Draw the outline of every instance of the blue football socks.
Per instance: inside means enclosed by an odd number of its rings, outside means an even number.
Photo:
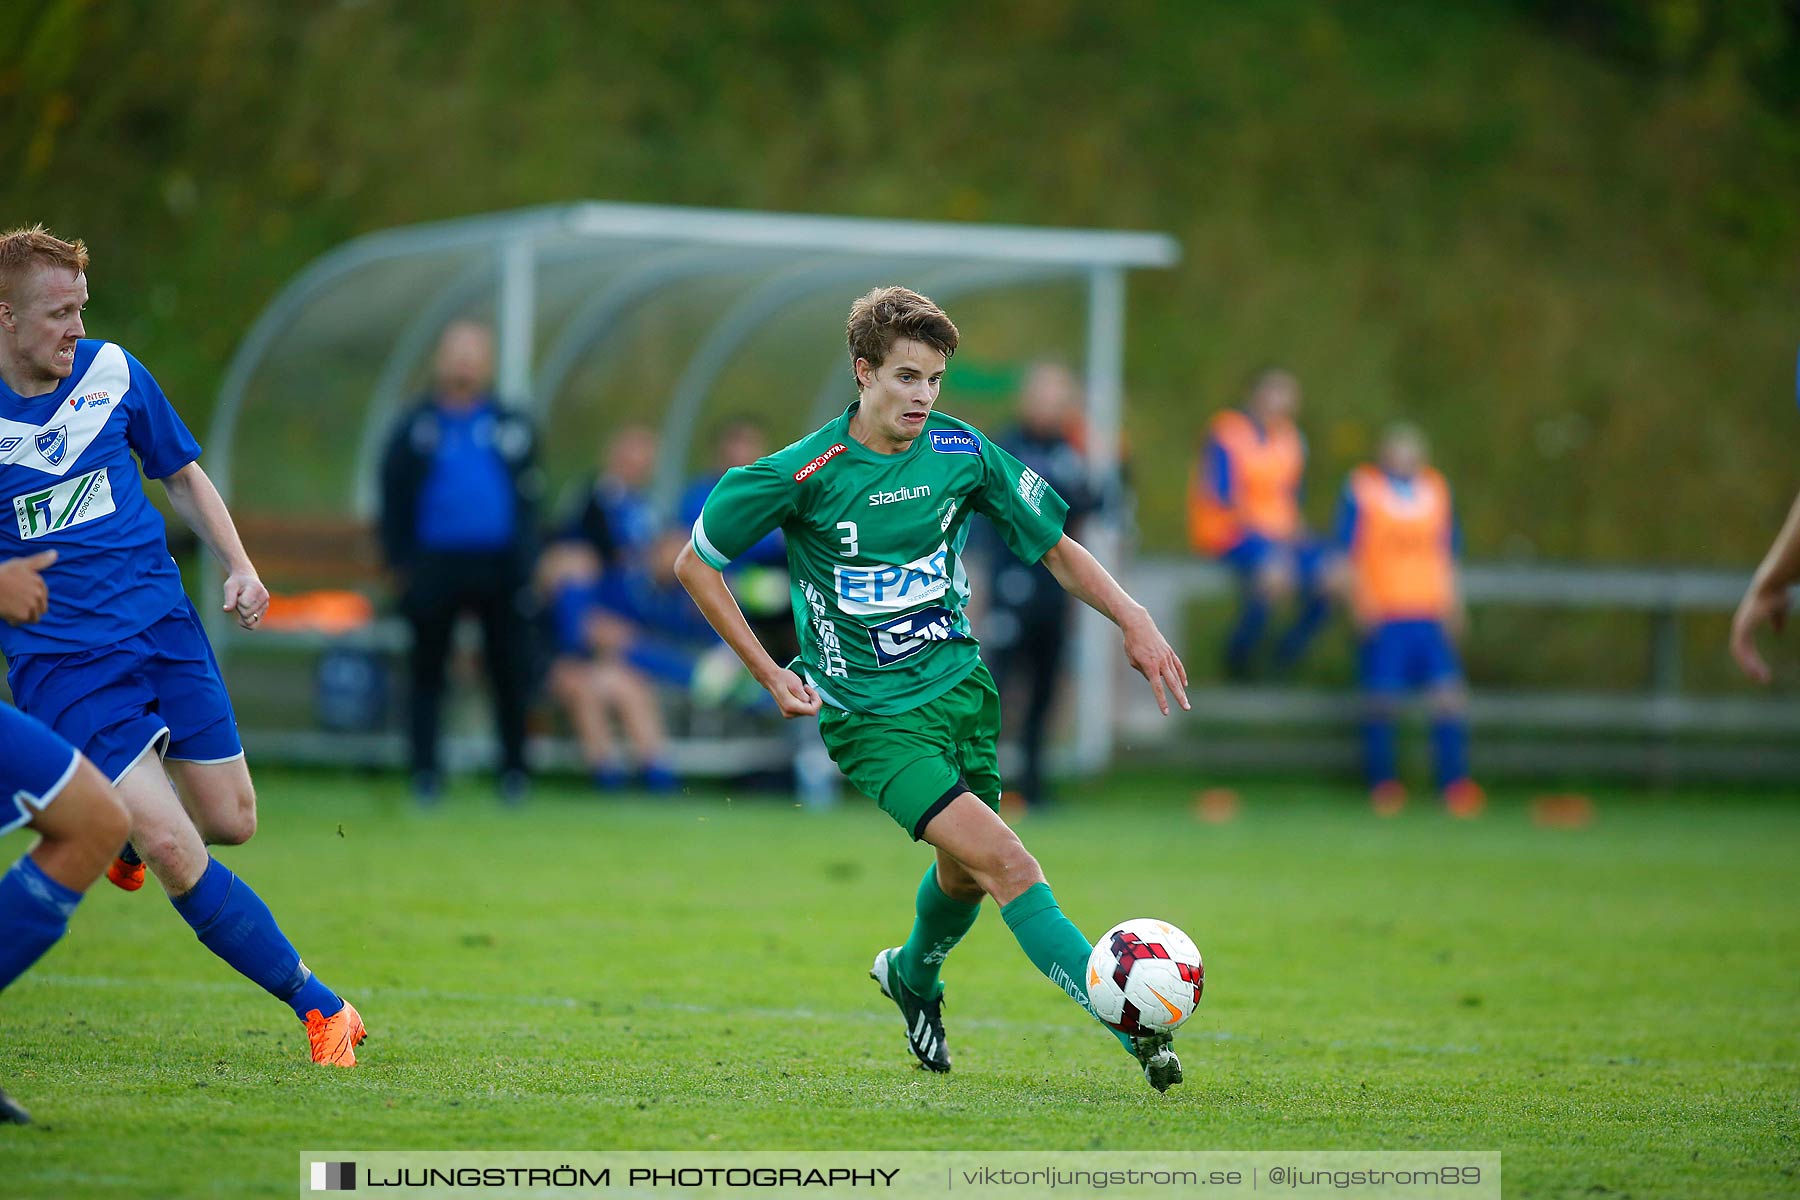
[[[1373,787],[1398,778],[1396,721],[1391,717],[1371,717],[1365,719],[1362,729],[1366,775],[1369,785]]]
[[[1227,672],[1238,679],[1247,676],[1251,667],[1251,658],[1262,638],[1270,617],[1270,605],[1251,588],[1246,587],[1242,596],[1239,617],[1228,638],[1226,649]]]
[[[325,1018],[335,1014],[344,1006],[341,998],[314,977],[276,923],[268,907],[252,889],[216,859],[212,859],[192,890],[170,899],[177,911],[193,927],[200,942],[240,973],[289,1005],[300,1019],[316,1008]]]
[[[0,880],[0,991],[8,986],[36,961],[61,937],[82,894],[49,878],[28,854],[19,860]]]
[[[1468,753],[1468,734],[1466,717],[1439,717],[1432,722],[1431,732],[1436,780],[1440,790],[1469,776]]]

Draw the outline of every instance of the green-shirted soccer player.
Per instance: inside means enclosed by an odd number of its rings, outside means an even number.
[[[846,332],[860,398],[830,424],[771,455],[727,473],[712,491],[677,564],[677,574],[714,627],[789,718],[820,713],[824,742],[844,774],[908,832],[937,851],[918,888],[915,923],[906,944],[878,953],[870,974],[900,1009],[911,1049],[926,1069],[950,1070],[941,1013],[940,964],[971,927],[987,894],[1035,966],[1091,1014],[1083,976],[1092,946],[1060,910],[1037,862],[997,814],[999,699],[964,614],[970,588],[960,558],[973,514],[986,515],[1021,560],[1045,563],[1062,586],[1120,626],[1127,660],[1147,678],[1165,715],[1170,692],[1185,709],[1185,668],[1149,616],[1082,546],[1062,532],[1067,506],[1042,478],[968,425],[934,411],[947,361],[959,343],[958,329],[934,302],[905,288],[887,286],[855,301]],[[719,571],[777,526],[786,536],[800,654],[790,668],[776,663],[755,638]],[[1117,1033],[1159,1092],[1183,1078],[1168,1034],[1133,1038]]]

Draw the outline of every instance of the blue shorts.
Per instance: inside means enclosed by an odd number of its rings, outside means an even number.
[[[1369,692],[1390,693],[1460,682],[1463,675],[1459,658],[1442,622],[1433,620],[1402,620],[1380,624],[1363,639],[1360,652],[1360,667],[1362,687]]]
[[[12,659],[8,678],[17,704],[80,749],[115,784],[149,751],[170,759],[210,763],[228,761],[243,755],[234,714],[209,643],[192,604],[185,601],[147,629],[103,647],[66,654],[31,654]]]
[[[1326,562],[1328,546],[1323,542],[1309,537],[1287,542],[1278,541],[1253,533],[1246,533],[1238,543],[1219,556],[1220,561],[1233,569],[1245,584],[1252,580],[1269,560],[1279,554],[1286,554],[1292,562],[1301,590],[1314,593],[1320,587],[1322,571]]]
[[[74,776],[80,758],[74,748],[39,722],[8,706],[0,705],[0,836],[26,823],[51,803]]]

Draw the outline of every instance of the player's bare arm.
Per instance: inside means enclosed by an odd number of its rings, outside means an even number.
[[[1188,681],[1184,666],[1143,606],[1132,599],[1090,552],[1073,538],[1065,534],[1044,556],[1042,562],[1065,590],[1113,621],[1123,633],[1125,653],[1131,665],[1149,681],[1162,714],[1170,713],[1168,694],[1173,694],[1184,711],[1191,707],[1184,691]]]
[[[1756,572],[1734,615],[1729,638],[1730,651],[1744,673],[1759,683],[1768,683],[1772,677],[1772,670],[1756,648],[1754,637],[1757,627],[1765,623],[1778,632],[1783,629],[1789,605],[1789,588],[1800,581],[1800,496],[1797,496],[1781,529]]]
[[[821,703],[819,695],[794,672],[779,665],[767,652],[750,627],[721,573],[700,559],[690,544],[683,548],[677,559],[676,574],[712,627],[745,665],[757,682],[771,694],[784,718],[817,715]]]
[[[163,480],[171,504],[184,522],[201,540],[228,572],[223,587],[222,611],[235,613],[243,629],[255,629],[267,610],[269,595],[247,554],[223,499],[198,462],[192,462]]]
[[[33,555],[11,558],[0,562],[0,619],[15,626],[38,621],[48,609],[49,589],[41,573],[56,561],[58,551],[48,550]]]

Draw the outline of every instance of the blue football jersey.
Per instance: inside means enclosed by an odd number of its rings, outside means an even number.
[[[167,548],[164,521],[145,497],[137,463],[148,478],[162,479],[197,459],[201,448],[143,365],[116,344],[86,339],[78,343],[71,375],[54,392],[27,400],[0,381],[0,496],[10,511],[0,512],[0,560],[55,548],[60,558],[45,574],[52,598],[42,621],[16,628],[0,622],[0,649],[8,658],[37,653],[67,653],[106,645],[147,628],[184,601],[179,571]]]

